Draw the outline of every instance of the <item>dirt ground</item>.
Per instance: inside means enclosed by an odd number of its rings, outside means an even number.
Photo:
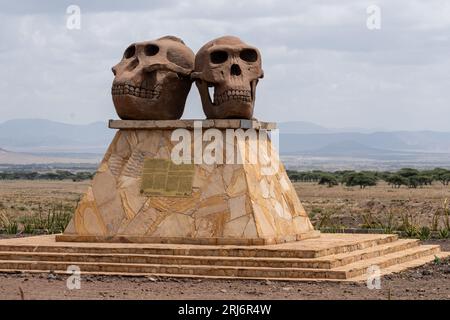
[[[433,262],[421,267],[383,277],[380,289],[369,289],[365,283],[299,282],[224,280],[191,279],[136,277],[115,277],[81,276],[81,285],[80,289],[69,290],[66,285],[67,277],[53,274],[0,274],[0,299],[140,299],[174,299],[178,300],[183,299],[205,300],[209,299],[226,300],[260,299],[307,300],[333,299],[342,300],[368,299],[387,300],[410,300],[427,299],[450,300],[450,262],[446,261],[439,264]],[[450,242],[446,242],[446,250],[450,250]]]

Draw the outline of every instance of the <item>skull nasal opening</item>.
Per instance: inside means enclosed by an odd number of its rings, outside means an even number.
[[[236,76],[240,76],[242,72],[240,67],[238,66],[240,65],[234,64],[231,67],[231,75]]]

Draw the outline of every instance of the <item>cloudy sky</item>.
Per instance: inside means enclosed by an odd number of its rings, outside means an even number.
[[[113,77],[110,68],[120,60],[125,48],[132,42],[152,39],[171,34],[181,37],[195,52],[207,41],[226,34],[235,35],[261,49],[265,76],[258,85],[255,115],[258,119],[273,121],[309,121],[331,127],[359,127],[391,130],[396,129],[418,130],[427,129],[450,131],[450,0],[388,0],[384,1],[344,0],[306,0],[300,1],[266,0],[248,1],[217,0],[127,1],[71,0],[11,1],[0,1],[0,122],[17,118],[43,118],[71,123],[87,123],[116,117],[110,95],[110,87]],[[183,118],[203,117],[197,90],[193,85]],[[66,27],[67,6],[77,4],[81,10],[81,30],[71,30]],[[369,5],[377,5],[381,11],[381,30],[369,30],[366,23],[370,15],[365,11]]]

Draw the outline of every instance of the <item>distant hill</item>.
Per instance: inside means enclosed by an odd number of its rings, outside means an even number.
[[[317,149],[309,152],[304,152],[307,154],[329,156],[343,155],[350,156],[367,156],[383,154],[392,154],[393,152],[389,150],[374,148],[366,146],[357,142],[351,141],[340,141],[338,142],[332,143],[322,148]]]
[[[278,124],[278,128],[280,132],[292,134],[313,134],[330,133],[333,131],[330,129],[310,122],[300,121],[296,121],[298,122],[283,122]]]
[[[113,137],[115,130],[108,130],[106,122],[99,122],[83,125],[68,124],[41,119],[18,119],[4,122],[0,124],[0,147],[15,151],[60,151],[99,152],[103,152]]]
[[[416,131],[373,132],[369,130],[354,128],[328,128],[309,122],[300,121],[279,123],[280,133],[280,151],[282,155],[298,155],[344,157],[348,156],[377,159],[397,157],[404,158],[407,153],[412,160],[416,155],[433,154],[440,154],[440,159],[450,152],[450,132]],[[115,130],[107,129],[107,122],[96,122],[84,125],[67,124],[43,119],[18,119],[0,123],[0,145],[2,157],[0,163],[5,163],[6,159],[21,159],[28,162],[36,160],[41,163],[47,159],[84,159],[92,161],[102,156],[113,137]]]
[[[428,131],[420,132],[386,132],[364,133],[353,132],[343,133],[302,134],[284,134],[280,128],[280,149],[281,153],[292,154],[298,154],[307,151],[323,149],[330,145],[335,146],[343,142],[351,141],[356,144],[370,148],[394,151],[421,152],[446,153],[450,153],[450,133],[442,132],[432,132]]]
[[[11,152],[4,149],[0,148],[0,164],[24,165],[33,164],[42,164],[57,163],[61,164],[78,163],[89,163],[93,164],[97,163],[101,160],[100,156],[90,155],[72,155],[72,157],[64,156],[39,155],[33,154],[24,153],[16,152]]]

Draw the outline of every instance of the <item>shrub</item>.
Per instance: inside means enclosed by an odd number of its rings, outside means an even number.
[[[346,186],[358,186],[362,189],[366,188],[368,186],[375,186],[377,183],[377,179],[374,175],[364,172],[360,172],[358,173],[354,173],[346,174],[343,178],[343,184],[344,182]]]
[[[439,230],[439,236],[441,239],[445,239],[449,238],[450,233],[449,230],[450,229],[443,228]]]
[[[328,187],[331,187],[339,185],[339,183],[336,177],[330,174],[324,174],[320,179],[318,184],[321,185],[328,185]]]
[[[18,227],[18,223],[14,220],[10,218],[2,211],[1,213],[0,211],[0,224],[7,234],[17,234],[19,231]]]
[[[431,234],[431,230],[427,226],[423,226],[420,230],[419,234],[419,238],[422,240],[428,240],[430,238]]]

